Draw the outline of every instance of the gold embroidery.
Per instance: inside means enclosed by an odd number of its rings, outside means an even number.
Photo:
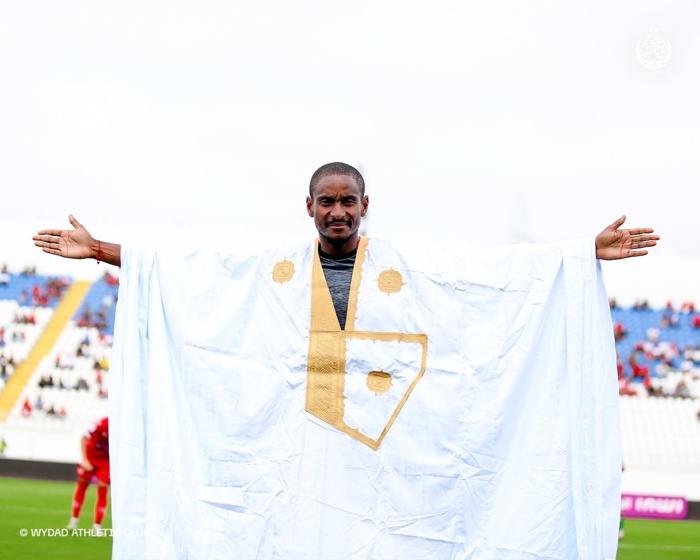
[[[375,450],[379,447],[426,368],[427,350],[427,336],[423,334],[391,333],[387,332],[355,332],[354,327],[362,271],[366,256],[368,238],[363,237],[359,244],[349,297],[346,328],[343,332],[340,328],[322,267],[316,250],[312,271],[311,320],[307,374],[306,411]],[[345,403],[346,347],[347,341],[356,339],[389,342],[417,343],[421,345],[421,365],[378,438],[373,439],[345,423],[344,417]],[[366,385],[377,395],[389,391],[392,384],[392,377],[384,371],[369,371]],[[394,270],[399,279],[397,292],[402,283],[400,273]]]
[[[377,280],[379,289],[382,293],[396,293],[401,290],[403,283],[402,277],[399,271],[393,270],[386,270],[381,272]]]
[[[367,250],[369,238],[361,237],[356,256],[351,282],[346,319],[345,331],[354,331],[354,327],[357,310],[358,298],[363,269],[365,264]],[[321,270],[322,275],[325,283],[325,276]],[[328,291],[327,284],[324,288]],[[316,259],[319,261],[320,268],[320,259]]]
[[[389,333],[385,332],[345,332],[340,330],[335,332],[310,332],[310,339],[307,376],[306,411],[376,450],[382,442],[414,388],[425,372],[427,353],[427,336],[423,334]],[[395,341],[420,344],[422,349],[421,364],[414,378],[377,439],[372,439],[355,428],[347,425],[344,420],[345,398],[345,360],[346,340],[360,339],[378,341]]]
[[[388,392],[392,383],[392,378],[390,374],[382,371],[372,371],[368,374],[366,383],[369,390],[373,392],[376,395]]]
[[[284,260],[275,264],[274,268],[272,273],[273,281],[281,283],[287,282],[291,280],[294,273],[294,263],[288,260]]]

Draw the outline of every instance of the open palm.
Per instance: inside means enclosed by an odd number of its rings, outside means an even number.
[[[93,248],[95,241],[89,232],[70,214],[69,220],[74,229],[70,230],[47,229],[39,231],[37,235],[33,236],[35,246],[40,247],[44,252],[68,258],[81,259],[92,257],[94,252]]]

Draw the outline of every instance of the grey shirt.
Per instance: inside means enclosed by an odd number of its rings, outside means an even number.
[[[330,255],[323,252],[319,249],[319,256],[326,280],[341,329],[345,328],[349,295],[352,277],[357,250],[341,255]]]

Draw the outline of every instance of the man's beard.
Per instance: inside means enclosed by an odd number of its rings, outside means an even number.
[[[321,234],[330,245],[336,248],[341,247],[348,242],[350,238],[353,234],[352,233],[346,237],[340,238],[332,238],[325,234]]]
[[[351,230],[349,234],[340,238],[336,237],[331,237],[326,233],[321,233],[321,235],[329,244],[335,248],[339,248],[346,244],[349,240],[357,231]],[[344,220],[340,221],[330,222],[326,224],[327,228],[333,225],[333,224],[342,223],[350,227],[352,227],[350,223]]]

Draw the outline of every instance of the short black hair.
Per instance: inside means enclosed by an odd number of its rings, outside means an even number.
[[[353,177],[359,186],[360,192],[360,198],[364,198],[365,194],[365,186],[364,179],[360,172],[357,169],[350,165],[342,162],[332,162],[319,167],[314,173],[311,178],[309,186],[309,196],[313,199],[313,192],[315,187],[322,178],[331,175],[344,175]]]

